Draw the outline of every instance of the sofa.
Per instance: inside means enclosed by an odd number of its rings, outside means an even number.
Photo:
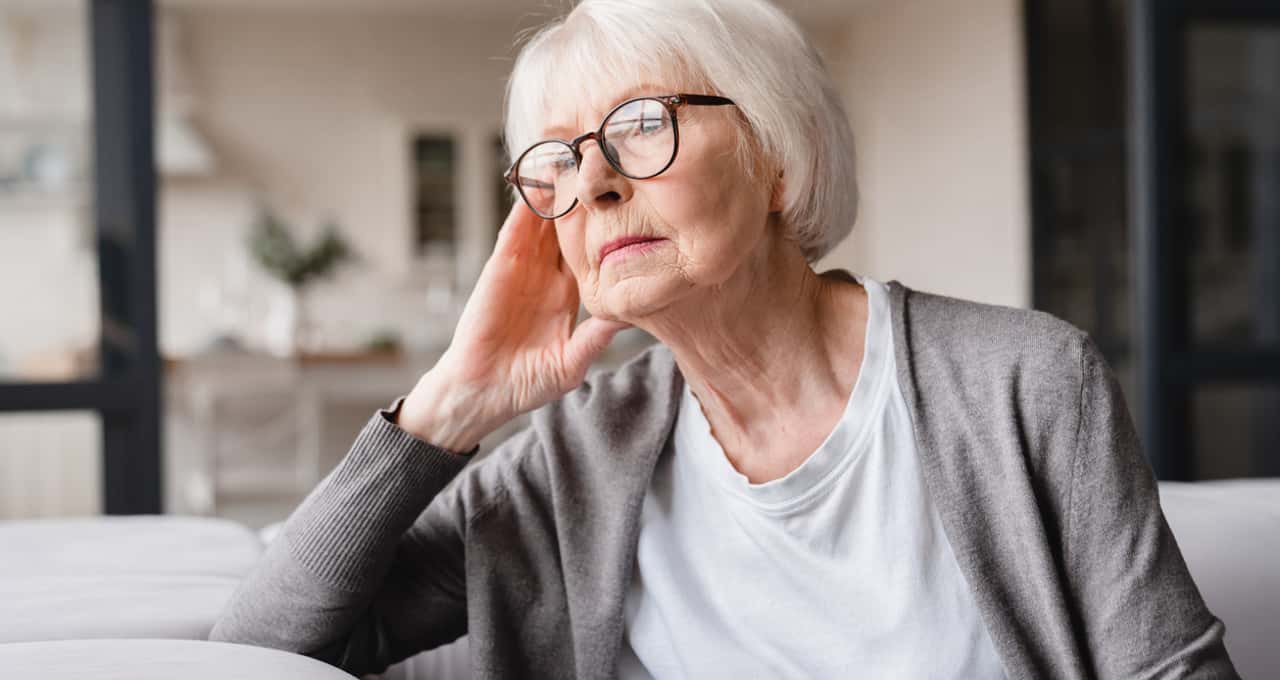
[[[1280,674],[1280,580],[1280,478],[1186,483],[1160,482],[1161,505],[1190,570],[1210,610],[1225,622],[1225,643],[1239,673],[1245,678],[1269,678]]]
[[[317,661],[280,651],[204,641],[226,599],[261,554],[277,527],[255,532],[227,520],[163,516],[145,516],[1,522],[0,598],[6,615],[0,617],[0,667],[7,677],[75,678],[235,678],[285,680],[296,678],[337,679],[351,676]],[[1243,678],[1271,677],[1280,665],[1280,525],[1280,478],[1185,483],[1160,482],[1161,505],[1192,573],[1211,610],[1225,622],[1227,646]],[[469,653],[465,637],[449,645],[423,653],[390,668],[381,677],[386,680],[461,680],[468,677]]]

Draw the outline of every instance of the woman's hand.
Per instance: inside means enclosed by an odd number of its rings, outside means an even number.
[[[562,396],[582,382],[591,363],[627,323],[590,318],[575,328],[579,302],[577,283],[560,252],[553,222],[538,217],[518,199],[499,233],[495,249],[483,269],[460,318],[449,348],[431,370],[424,374],[400,407],[399,426],[422,440],[453,451],[469,451],[484,436],[508,420]]]

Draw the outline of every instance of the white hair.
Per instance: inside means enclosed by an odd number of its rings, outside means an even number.
[[[721,95],[734,100],[751,133],[739,148],[762,157],[745,159],[748,169],[761,167],[784,173],[782,223],[810,263],[822,257],[850,233],[856,218],[858,198],[853,137],[848,118],[829,74],[817,52],[794,21],[767,0],[582,0],[572,11],[538,30],[519,52],[507,88],[505,135],[509,155],[518,154],[540,139],[550,104],[558,98],[594,92],[601,83],[622,86],[651,82],[692,89],[692,93]]]

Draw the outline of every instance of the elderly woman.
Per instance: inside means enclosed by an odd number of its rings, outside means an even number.
[[[827,72],[794,23],[763,0],[586,0],[526,44],[513,69],[507,100],[507,138],[516,152],[509,177],[522,199],[510,213],[444,356],[408,393],[372,417],[343,461],[304,501],[232,600],[211,637],[293,650],[363,674],[468,634],[475,677],[623,678],[935,678],[1234,677],[1221,622],[1207,610],[1167,526],[1117,384],[1088,335],[1048,315],[930,295],[837,270],[818,275],[810,266],[850,232],[855,215],[852,134]],[[615,372],[586,375],[588,367],[620,329],[640,327],[661,342]],[[516,415],[533,410],[531,426],[470,467],[480,439]],[[575,327],[580,301],[592,316]]]

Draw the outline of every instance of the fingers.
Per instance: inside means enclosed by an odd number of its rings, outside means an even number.
[[[536,242],[531,258],[540,266],[555,269],[559,269],[558,261],[562,258],[554,221],[542,219],[539,226],[534,229]]]
[[[495,245],[495,253],[502,253],[508,255],[515,255],[526,250],[529,233],[533,227],[543,220],[532,212],[523,201],[516,201],[499,231],[498,237]]]
[[[517,200],[500,230],[494,252],[510,257],[530,260],[535,264],[549,268],[561,270],[559,245],[554,221],[539,217],[522,202]]]

